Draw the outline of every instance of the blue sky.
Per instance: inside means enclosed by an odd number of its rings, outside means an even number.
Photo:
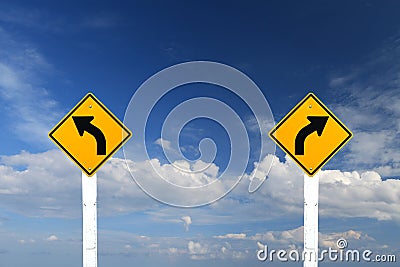
[[[141,84],[156,73],[175,64],[198,60],[206,60],[226,64],[241,71],[256,83],[269,103],[274,119],[278,121],[311,90],[354,132],[354,138],[321,170],[320,187],[320,247],[328,247],[340,237],[345,237],[352,248],[370,249],[377,253],[396,254],[400,261],[398,234],[400,227],[400,154],[399,150],[400,120],[400,4],[395,1],[309,1],[305,3],[269,1],[174,2],[153,1],[133,3],[123,2],[32,2],[1,1],[0,6],[0,83],[1,137],[0,158],[0,266],[81,266],[81,192],[80,171],[47,137],[48,131],[90,90],[119,118],[123,120],[129,101]],[[200,139],[213,138],[217,154],[209,174],[194,176],[188,181],[174,173],[163,152],[160,132],[164,118],[179,104],[195,97],[215,98],[231,106],[244,123],[249,134],[250,159],[241,182],[222,200],[200,208],[176,208],[156,201],[144,193],[133,181],[120,150],[98,173],[99,222],[99,265],[104,266],[205,266],[259,266],[254,253],[262,243],[276,249],[302,248],[303,198],[302,171],[278,149],[275,155],[264,155],[258,163],[256,156],[263,133],[253,132],[254,117],[243,101],[220,87],[208,84],[191,84],[176,88],[161,99],[151,115],[146,138],[150,158],[159,161],[158,171],[176,181],[194,183],[216,179],[226,166],[231,150],[225,127],[206,119],[191,121],[181,132],[179,147],[190,160],[198,160]],[[247,190],[252,175],[263,177],[272,161],[270,176],[257,192],[249,194]],[[134,174],[151,180],[152,176],[141,159],[129,158]],[[168,139],[164,139],[164,153],[168,149]],[[259,168],[257,173],[252,173],[255,161]],[[178,196],[190,200],[196,196],[188,195]],[[170,130],[165,137],[174,136]]]

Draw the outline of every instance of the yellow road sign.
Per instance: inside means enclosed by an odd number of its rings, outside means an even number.
[[[49,132],[50,139],[56,143],[62,151],[66,153],[88,176],[92,176],[132,135],[128,128],[99,101],[93,94],[89,93]]]
[[[350,131],[314,94],[310,93],[298,104],[270,131],[269,135],[308,175],[313,176],[322,166],[328,162],[331,157],[345,145],[345,143],[351,139],[352,135]]]

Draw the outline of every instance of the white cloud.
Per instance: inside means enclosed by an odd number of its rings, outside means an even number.
[[[52,72],[52,67],[37,50],[36,48],[31,45],[22,43],[13,39],[7,32],[0,28],[0,98],[1,108],[3,116],[1,120],[3,124],[7,123],[5,130],[10,130],[15,135],[25,142],[29,142],[33,144],[41,145],[50,143],[47,137],[47,133],[55,123],[55,119],[60,117],[56,102],[49,97],[49,93],[46,89],[42,87],[39,77],[43,77],[43,72]]]
[[[329,84],[332,87],[337,87],[345,85],[347,81],[348,82],[351,78],[354,78],[350,76],[352,75],[348,75],[346,76],[336,77],[332,78]]]
[[[229,233],[229,234],[214,236],[214,238],[221,239],[246,239],[247,235],[244,233],[237,233],[239,234],[233,233]]]
[[[179,259],[175,257],[183,257],[180,259],[205,260],[215,259],[226,260],[247,260],[254,259],[254,254],[257,249],[263,249],[265,244],[271,249],[302,249],[303,241],[303,227],[279,231],[267,231],[258,233],[237,239],[218,238],[201,235],[197,235],[195,240],[191,237],[163,236],[143,236],[134,234],[130,231],[114,231],[103,229],[98,233],[101,235],[102,244],[99,248],[99,255],[120,255],[129,256],[146,255],[152,257],[170,257]],[[336,249],[336,241],[340,238],[345,238],[350,247],[364,249],[371,249],[377,252],[383,250],[387,252],[392,250],[396,251],[397,247],[392,247],[374,239],[361,231],[350,230],[342,231],[319,233],[320,248],[325,248],[330,246]],[[44,246],[51,250],[52,242],[57,241],[59,244],[59,248],[66,248],[70,249],[81,243],[79,231],[73,233],[69,239],[61,239],[57,236],[51,235],[44,239],[39,239],[37,247]],[[18,233],[9,233],[0,232],[0,237],[8,240],[9,237],[17,237]],[[35,242],[33,239],[23,239],[19,238],[18,243],[25,245]],[[232,234],[233,236],[242,234]]]
[[[344,239],[346,240],[348,244],[352,245],[353,248],[355,242],[356,243],[361,243],[358,241],[374,241],[374,238],[370,237],[369,235],[364,233],[360,231],[349,230],[345,232],[319,233],[319,246],[324,247],[338,248],[337,243],[338,239]]]
[[[361,217],[374,218],[380,220],[391,220],[400,221],[400,180],[392,179],[382,180],[378,173],[372,171],[361,173],[355,172],[342,172],[338,170],[323,170],[318,174],[320,178],[320,212],[321,216],[340,218],[347,217]],[[266,198],[265,202],[269,202],[268,208],[278,208],[288,213],[297,212],[302,212],[303,176],[297,167],[293,166],[294,163],[288,160],[284,163],[280,162],[275,158],[269,178],[259,194],[254,198],[258,199],[258,196]]]
[[[24,240],[26,239],[21,239],[17,241],[19,242],[18,243],[22,244],[22,245],[35,243],[35,240],[33,239]]]
[[[380,220],[389,220],[400,221],[400,180],[390,179],[382,180],[379,174],[373,171],[364,172],[360,174],[356,172],[349,173],[331,170],[323,172],[320,178],[320,202],[323,207],[320,213],[322,216],[327,215],[330,217],[355,217],[374,218]]]
[[[172,150],[171,143],[170,141],[160,138],[159,138],[153,143],[157,145],[158,145],[165,150],[169,150],[170,151]]]
[[[189,231],[189,227],[192,223],[192,220],[190,216],[182,216],[181,219],[183,221],[184,225],[185,231]]]
[[[226,259],[235,260],[254,259],[254,254],[257,249],[263,249],[266,244],[271,249],[297,249],[301,250],[303,246],[303,226],[297,228],[278,231],[269,231],[257,233],[253,235],[233,234],[221,235],[214,237],[199,236],[194,240],[190,238],[170,237],[149,237],[143,239],[130,233],[122,232],[103,232],[104,249],[114,254],[123,253],[129,253],[133,255],[140,253],[144,253],[156,256],[163,255],[188,257],[193,260]],[[379,243],[373,238],[361,231],[349,230],[343,231],[319,233],[319,244],[320,248],[337,248],[337,239],[346,239],[349,247],[370,249],[378,251],[378,249],[386,249],[387,252],[392,248]],[[225,236],[241,236],[237,239],[225,238]],[[129,240],[129,246],[125,245],[127,240]],[[116,242],[122,246],[116,245]]]
[[[0,183],[2,188],[0,192],[1,206],[5,208],[28,216],[53,217],[63,217],[76,216],[79,212],[81,194],[79,172],[74,167],[72,163],[59,151],[53,150],[43,153],[35,154],[31,154],[27,152],[12,156],[4,156],[1,158],[0,173]]]
[[[303,211],[303,174],[296,164],[289,159],[285,162],[281,162],[274,156],[270,156],[273,164],[269,177],[263,186],[256,192],[250,195],[247,191],[249,176],[245,176],[235,189],[226,197],[208,207],[191,210],[191,216],[186,215],[184,210],[171,208],[165,205],[161,205],[147,195],[132,181],[124,160],[115,158],[106,163],[99,172],[98,179],[99,212],[100,216],[144,211],[153,217],[166,222],[182,222],[189,227],[194,216],[199,225],[218,223],[235,223],[277,219],[283,216],[301,216]],[[52,150],[43,153],[33,154],[26,152],[12,156],[2,156],[0,162],[0,206],[9,210],[29,216],[50,217],[81,217],[81,174],[77,167],[59,151]],[[400,222],[400,180],[394,179],[383,180],[377,172],[371,171],[361,173],[357,172],[342,172],[338,170],[321,170],[320,174],[320,217],[349,218],[359,217]],[[198,179],[198,176],[179,176],[169,165],[154,165],[167,175],[171,175],[173,179],[186,179],[189,184],[191,179]],[[133,175],[142,175],[152,180],[145,168],[146,164],[129,162],[133,165]],[[176,197],[192,199],[198,197],[188,193]],[[156,183],[152,185],[165,194],[170,194]],[[265,159],[260,164],[267,164]],[[270,215],[265,218],[265,211]],[[225,185],[221,183],[222,190]]]
[[[287,246],[292,245],[300,245],[303,241],[303,227],[299,227],[294,229],[281,231],[268,231],[264,233],[258,233],[253,236],[248,237],[250,240],[254,240],[261,244],[261,242],[268,244],[283,245]]]
[[[25,152],[11,156],[2,156],[0,162],[0,189],[0,205],[7,209],[21,213],[28,216],[53,217],[79,217],[81,212],[80,207],[81,203],[81,175],[79,169],[61,152],[57,150],[52,150],[36,154]],[[148,210],[161,205],[152,199],[141,190],[134,182],[127,169],[125,161],[114,157],[106,163],[99,172],[98,181],[99,211],[100,215],[111,215]],[[196,179],[211,179],[201,174],[178,176],[173,167],[158,164],[159,171],[176,179],[186,180],[190,183],[196,183]],[[132,163],[134,175],[143,175],[151,179],[146,168],[147,163]],[[188,194],[181,197],[197,197]],[[159,186],[155,182],[153,186]],[[29,195],[29,201],[26,200]]]
[[[46,237],[46,241],[51,242],[57,241],[60,239],[55,235],[50,235],[47,239]]]
[[[244,122],[246,126],[251,132],[258,133],[263,129],[272,129],[275,125],[273,118],[263,117],[264,118],[259,118],[261,122],[262,125],[259,125],[256,117],[252,116],[253,117],[248,117]]]
[[[229,234],[222,236],[213,237],[219,239],[224,239],[234,237],[241,237],[239,238],[233,238],[242,240],[243,244],[255,244],[253,243],[247,243],[247,241],[256,241],[257,249],[263,249],[266,244],[272,249],[282,249],[287,248],[298,249],[303,247],[304,226],[299,226],[301,227],[280,231],[268,231],[261,233],[257,233],[253,235],[249,236],[242,234]],[[353,246],[362,244],[365,246],[370,243],[375,247],[381,245],[377,244],[373,245],[370,241],[375,241],[375,239],[360,231],[349,230],[342,232],[337,232],[323,233],[319,232],[319,246],[322,248],[332,247],[330,248],[337,248],[337,239],[344,239]],[[249,247],[243,246],[243,250],[251,248]]]
[[[373,169],[386,176],[400,176],[400,154],[399,145],[397,141],[400,137],[400,81],[399,77],[400,69],[400,45],[398,40],[389,40],[384,47],[371,55],[368,61],[355,67],[346,75],[336,75],[331,81],[331,86],[336,93],[335,98],[340,99],[341,103],[333,105],[333,110],[338,116],[354,133],[353,139],[345,146],[348,151],[345,156],[346,161],[341,163],[348,169],[353,168],[364,170]]]
[[[248,181],[242,181],[230,195],[208,207],[191,210],[190,217],[185,209],[178,209],[159,204],[142,192],[132,180],[123,160],[114,158],[104,165],[98,175],[99,205],[100,216],[142,211],[159,223],[183,223],[189,227],[194,216],[198,225],[241,224],[279,219],[283,216],[286,218],[302,216],[303,194],[303,174],[293,161],[281,162],[273,155],[273,166],[267,182],[255,193],[251,194],[247,192]],[[0,204],[3,208],[29,216],[42,217],[77,217],[81,215],[81,190],[80,171],[59,151],[53,150],[44,153],[34,154],[24,152],[18,155],[2,157],[0,167]],[[131,255],[147,253],[170,256],[187,254],[189,258],[198,260],[215,259],[234,259],[239,260],[254,256],[254,250],[263,243],[276,248],[297,248],[302,246],[303,228],[298,228],[280,231],[268,231],[250,235],[242,231],[237,233],[231,232],[218,234],[212,237],[190,237],[186,238],[139,236],[131,234],[102,231],[103,244],[105,253],[125,253]],[[361,173],[355,172],[343,172],[336,170],[326,170],[320,172],[320,218],[349,218],[360,217],[399,222],[400,206],[400,180],[391,179],[382,180],[379,174],[373,171]],[[380,244],[361,231],[349,230],[341,232],[320,233],[320,247],[333,245],[339,237],[343,237],[356,246],[371,248]],[[21,242],[27,243],[26,239],[20,237]],[[48,240],[56,238],[49,235]]]
[[[202,244],[199,242],[189,241],[188,244],[188,251],[191,256],[191,259],[196,260],[198,260],[208,258],[207,256],[203,256],[207,254],[209,250],[207,245],[203,244]]]
[[[395,144],[397,137],[395,132],[390,130],[383,130],[375,132],[376,131],[366,132],[356,132],[354,138],[350,144],[351,152],[347,157],[351,160],[358,161],[362,161],[363,164],[379,165],[380,166],[393,160],[393,158],[400,158],[400,151],[391,148],[392,145]]]

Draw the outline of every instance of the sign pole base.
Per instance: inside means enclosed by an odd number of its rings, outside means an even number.
[[[307,176],[309,175],[304,174],[304,263],[304,267],[318,267],[318,206],[319,184],[319,173],[312,177]]]
[[[92,177],[88,177],[83,171],[82,173],[82,200],[83,222],[83,267],[97,267],[97,176],[95,173]]]

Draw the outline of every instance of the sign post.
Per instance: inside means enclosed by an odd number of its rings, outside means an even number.
[[[93,94],[89,93],[50,131],[49,137],[82,171],[82,201],[83,223],[83,267],[97,267],[97,177],[96,172],[132,135],[128,128],[97,99]]]
[[[304,248],[305,254],[304,263],[304,267],[314,267],[318,266],[318,206],[319,184],[319,176],[317,173],[312,179],[304,173],[304,239]]]
[[[97,176],[95,173],[92,177],[88,177],[83,171],[82,173],[82,204],[83,226],[83,233],[82,237],[83,245],[83,267],[97,267],[97,201]]]
[[[269,135],[298,165],[304,172],[304,252],[305,257],[304,262],[304,267],[318,267],[318,207],[319,185],[319,176],[317,173],[333,156],[337,152],[352,138],[352,133],[314,94],[310,93],[301,101],[270,131]]]

